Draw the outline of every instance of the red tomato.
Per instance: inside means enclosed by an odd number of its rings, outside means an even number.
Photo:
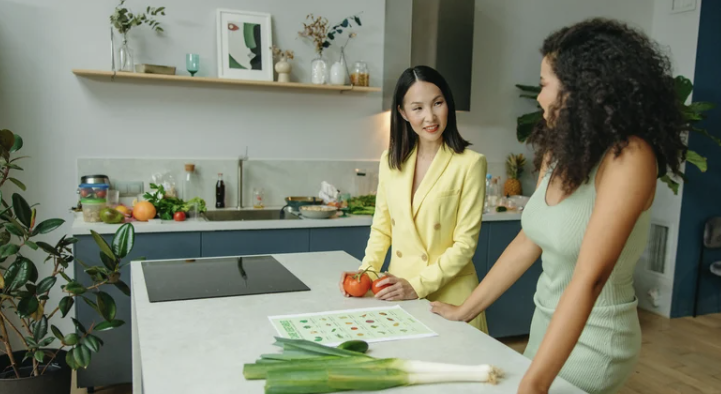
[[[107,194],[107,191],[105,190],[99,190],[96,192],[96,196],[99,198],[105,198]]]
[[[186,218],[185,212],[179,211],[174,214],[174,220],[177,221],[184,221]]]
[[[379,283],[386,277],[380,277],[372,282],[372,286],[371,288],[373,293],[376,294],[381,290],[384,288],[391,286],[391,284],[389,283],[379,287]]]
[[[359,274],[349,275],[346,276],[343,285],[345,292],[354,297],[362,297],[370,290],[371,284],[371,278],[366,274],[364,273],[359,276]]]

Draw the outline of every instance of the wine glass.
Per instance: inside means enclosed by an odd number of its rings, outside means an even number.
[[[186,66],[187,70],[191,75],[191,77],[195,75],[195,73],[197,73],[199,69],[199,55],[197,54],[187,54],[186,57]]]

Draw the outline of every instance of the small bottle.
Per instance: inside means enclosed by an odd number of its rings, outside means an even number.
[[[222,173],[218,173],[218,180],[216,184],[216,208],[224,208],[225,206],[225,186],[222,177]]]
[[[489,210],[493,210],[499,205],[500,195],[500,190],[497,178],[492,178],[489,190],[487,192],[487,207]]]
[[[254,201],[253,205],[254,209],[262,209],[264,208],[264,204],[263,200],[264,190],[262,189],[254,189],[253,191],[254,197]]]

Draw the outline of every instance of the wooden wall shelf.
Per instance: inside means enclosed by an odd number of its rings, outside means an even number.
[[[347,85],[320,85],[300,83],[285,83],[265,81],[244,80],[204,77],[197,77],[170,75],[119,72],[95,70],[72,69],[72,72],[76,75],[81,77],[104,81],[145,81],[152,82],[157,81],[189,83],[203,85],[217,85],[234,86],[263,87],[312,90],[345,92],[362,93],[382,92],[380,87],[358,87]]]

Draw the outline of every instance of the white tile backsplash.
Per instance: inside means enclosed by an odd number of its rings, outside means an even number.
[[[248,160],[243,163],[243,207],[252,207],[254,189],[262,189],[265,207],[280,207],[286,204],[284,199],[289,196],[318,196],[322,181],[327,181],[341,191],[355,195],[369,191],[374,192],[377,185],[378,161],[285,160]],[[78,182],[81,175],[100,174],[108,175],[112,184],[118,181],[130,182],[142,181],[147,192],[153,174],[170,171],[178,184],[182,184],[185,163],[193,163],[201,186],[199,196],[205,200],[209,208],[215,207],[215,185],[218,173],[222,173],[226,189],[225,202],[228,208],[237,206],[238,159],[136,159],[128,158],[106,159],[82,158],[77,160],[78,166]],[[505,181],[505,163],[488,162],[488,172],[494,176],[502,176],[501,182]],[[523,175],[524,194],[530,195],[535,182],[527,172]],[[356,181],[356,169],[366,172],[366,186]]]

